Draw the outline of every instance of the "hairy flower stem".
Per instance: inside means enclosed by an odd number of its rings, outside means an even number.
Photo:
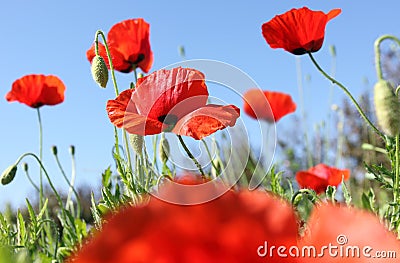
[[[80,199],[78,194],[75,189],[73,185],[74,177],[74,172],[72,177],[71,175],[71,180],[68,179],[65,172],[59,159],[58,154],[54,154],[55,159],[57,164],[64,179],[70,188],[68,189],[72,189],[73,192],[76,198],[77,206],[77,214],[78,218],[80,216],[81,208]],[[66,201],[65,208],[67,211],[70,206],[71,202],[71,196],[69,192],[68,191],[68,196]],[[73,172],[75,170],[74,166],[74,162],[72,168]]]
[[[101,30],[97,30],[95,36],[95,54],[99,56],[98,45],[98,39],[99,35],[101,36],[106,50],[107,57],[109,62],[112,80],[116,96],[120,95],[119,94],[118,86],[116,81],[115,72],[112,60],[110,51],[104,34]],[[130,151],[127,136],[125,129],[123,129],[123,136],[127,158],[128,164],[131,171],[132,171],[132,167]],[[117,129],[114,129],[115,136],[116,140],[115,144],[116,152],[117,155],[120,156],[119,149],[119,145],[118,138]]]
[[[40,110],[41,109],[37,108],[37,112],[39,129],[39,159],[41,163],[43,160],[43,130],[41,117]],[[44,200],[42,199],[44,198],[43,193],[43,181],[42,170],[40,167],[39,172],[39,208],[41,209],[43,205]]]
[[[195,164],[200,172],[202,177],[205,178],[206,178],[204,171],[203,171],[201,166],[197,160],[190,151],[183,140],[184,139],[180,136],[182,135],[177,135],[178,138],[181,144],[188,155]]]
[[[388,39],[393,41],[397,43],[396,44],[400,46],[400,40],[397,38],[391,35],[383,35],[377,39],[376,40],[374,43],[375,55],[375,66],[378,79],[381,80],[383,79],[383,75],[381,62],[381,58],[380,45],[383,41]]]
[[[399,212],[400,200],[400,181],[399,183],[400,177],[400,159],[399,155],[400,149],[399,150],[400,144],[400,135],[396,133],[395,140],[395,157],[393,185],[393,201],[395,205],[393,207],[393,212],[391,222],[391,227],[398,231],[397,226],[398,228],[397,218],[396,218]],[[378,80],[384,80],[383,75],[381,59],[381,54],[380,47],[381,43],[385,40],[391,40],[395,42],[400,47],[400,41],[398,38],[391,35],[383,35],[377,39],[374,43],[375,57],[375,67]],[[400,87],[397,87],[395,92],[396,97],[398,97]]]
[[[43,171],[50,186],[50,187],[54,193],[59,204],[61,209],[64,211],[62,208],[63,206],[62,200],[56,189],[51,180],[42,162],[38,156],[32,153],[25,153],[19,157],[15,163],[15,165],[18,165],[22,160],[24,158],[28,156],[32,156],[38,163],[42,171]]]
[[[321,74],[333,83],[340,87],[350,99],[353,103],[363,119],[374,131],[376,133],[383,139],[385,138],[384,134],[372,123],[363,111],[358,103],[346,87],[341,83],[332,77],[323,70],[319,65],[313,56],[311,52],[308,53],[308,54],[313,63]]]

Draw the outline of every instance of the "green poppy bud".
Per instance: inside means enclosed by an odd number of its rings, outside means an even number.
[[[91,69],[92,76],[94,80],[100,87],[105,88],[107,84],[108,80],[108,69],[104,60],[101,56],[97,55],[93,58],[92,62]]]
[[[75,154],[75,146],[74,145],[70,145],[69,150],[70,153],[73,157]]]
[[[142,155],[143,144],[144,142],[143,136],[135,134],[129,134],[129,137],[130,143],[133,149],[138,155]]]
[[[52,146],[51,150],[52,148],[52,152],[55,156],[56,155],[58,154],[58,150],[56,146]]]
[[[380,80],[375,84],[374,89],[374,97],[375,109],[378,122],[384,133],[388,135],[393,137],[399,134],[400,128],[400,103],[398,99],[394,93],[392,85],[388,81]]]
[[[25,161],[23,164],[22,162],[23,170],[26,172],[28,172],[28,165]]]
[[[166,139],[164,134],[163,134],[160,141],[159,148],[159,156],[162,162],[165,163],[168,161],[170,150],[170,148],[168,140]]]
[[[6,185],[10,183],[15,177],[17,170],[17,165],[14,164],[10,166],[0,175],[1,184]]]

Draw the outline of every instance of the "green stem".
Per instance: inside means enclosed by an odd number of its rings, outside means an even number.
[[[39,159],[41,163],[43,159],[43,130],[41,116],[40,112],[40,108],[37,108],[37,112],[39,128]],[[43,197],[44,199],[43,192],[43,186],[42,169],[40,169],[39,174],[39,205],[40,209],[42,208],[43,204]]]
[[[204,171],[203,171],[201,166],[197,160],[192,154],[184,142],[182,137],[180,136],[182,135],[177,135],[178,138],[181,144],[188,155],[195,164],[200,172],[202,177],[205,178],[206,178]]]
[[[36,190],[37,192],[41,192],[40,191],[39,187],[35,184],[31,177],[30,178],[29,172],[30,171],[26,170],[25,171],[26,176],[30,183]]]
[[[374,42],[375,58],[375,64],[377,76],[379,80],[382,80],[383,78],[382,66],[381,61],[381,57],[380,46],[383,41],[387,39],[391,40],[395,42],[400,46],[400,40],[397,38],[391,35],[384,35],[380,37]]]
[[[95,54],[99,56],[98,45],[98,39],[99,35],[101,36],[105,47],[107,56],[109,63],[111,74],[113,84],[116,96],[116,98],[119,94],[118,86],[116,80],[115,76],[115,72],[111,56],[107,42],[104,34],[101,30],[97,30],[95,34]],[[118,132],[115,126],[114,127],[115,147],[116,155],[120,157],[119,146]]]
[[[214,163],[211,153],[207,144],[205,140],[204,139],[200,140],[202,141],[205,147],[207,153],[212,165],[213,166],[215,170],[219,170],[218,169]]]
[[[110,51],[107,43],[106,38],[104,34],[101,30],[97,30],[95,36],[95,54],[98,55],[99,55],[98,46],[98,39],[99,35],[101,36],[106,50],[107,57],[109,62],[112,79],[116,95],[117,97],[119,94],[119,92],[115,76],[115,72],[112,60]]]
[[[308,54],[313,63],[321,74],[333,83],[340,87],[351,100],[364,120],[380,137],[384,139],[385,137],[382,132],[378,129],[376,127],[369,119],[363,111],[357,102],[347,88],[341,83],[332,77],[328,74],[322,69],[314,58],[312,54],[312,53],[309,52]]]
[[[60,161],[57,154],[54,154],[57,165],[60,170],[63,177],[66,182],[70,188],[74,193],[77,199],[77,205],[78,209],[77,214],[79,217],[81,209],[80,204],[80,200],[78,194],[74,188],[73,185],[73,179],[71,176],[71,180],[68,179]],[[71,197],[69,193],[68,194],[67,200],[65,205],[65,209],[68,209],[71,199]]]
[[[97,30],[95,36],[95,52],[97,56],[99,54],[98,49],[98,40],[99,34],[102,38],[106,51],[107,57],[109,62],[112,80],[114,87],[116,96],[120,95],[119,94],[118,86],[116,81],[115,72],[112,60],[110,51],[104,34],[101,30]],[[128,161],[128,164],[131,171],[132,171],[131,157],[130,152],[127,136],[125,129],[123,129],[123,138]],[[116,140],[116,148],[117,154],[119,157],[119,149],[117,142],[118,143]],[[115,135],[116,139],[118,136],[116,132],[118,131],[115,128],[114,132],[116,133]],[[136,68],[135,70],[135,77],[136,75]]]
[[[311,152],[308,134],[308,129],[304,128],[306,127],[305,123],[307,122],[306,118],[306,114],[304,104],[304,93],[303,84],[302,77],[303,79],[302,72],[301,61],[299,57],[296,57],[296,64],[297,80],[298,90],[300,99],[300,108],[301,116],[303,120],[303,134],[306,147],[306,155],[307,157],[308,167],[312,167],[313,165],[313,160]]]
[[[42,171],[43,171],[50,186],[56,196],[56,198],[59,203],[61,210],[63,206],[62,201],[62,200],[56,189],[53,184],[45,168],[44,167],[42,162],[38,156],[32,153],[25,153],[19,157],[16,162],[15,165],[18,165],[21,160],[25,157],[28,156],[32,156],[38,163]]]
[[[400,160],[399,155],[400,149],[399,151],[400,143],[400,136],[398,133],[395,137],[396,142],[395,149],[395,177],[393,181],[393,201],[395,205],[394,208],[394,209],[395,210],[393,214],[396,218],[398,216],[399,200],[399,172]],[[392,220],[392,222],[394,221],[395,225],[397,225],[397,223],[395,220]]]

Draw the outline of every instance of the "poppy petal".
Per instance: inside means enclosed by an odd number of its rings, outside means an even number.
[[[223,262],[250,262],[255,263],[268,261],[272,263],[283,262],[298,262],[297,258],[285,258],[277,256],[265,258],[258,255],[257,249],[262,253],[260,246],[269,245],[263,249],[282,246],[289,247],[296,245],[298,233],[295,215],[290,205],[270,194],[260,191],[246,191],[238,192],[228,191],[217,199],[198,205],[176,205],[151,197],[147,205],[125,207],[108,217],[101,230],[96,232],[70,260],[75,263],[100,262],[105,263],[118,262],[123,263],[132,262],[162,262],[166,263],[187,262],[195,263],[206,262],[210,263]],[[197,185],[183,186],[187,191],[175,191],[176,187],[162,186],[160,190],[164,192],[166,196],[174,196],[191,200],[198,195],[212,195],[215,188],[210,187],[203,191],[189,191]]]
[[[300,171],[296,173],[296,180],[301,188],[306,188],[314,190],[317,194],[324,192],[326,189],[328,185],[328,181],[326,179],[319,177],[312,173],[305,171]]]
[[[317,251],[322,252],[324,248],[331,244],[340,248],[336,252],[340,251],[344,252],[342,256],[334,256],[335,253],[330,253],[326,250],[317,257],[310,258],[306,262],[327,262],[334,263],[338,262],[351,263],[390,262],[397,262],[397,260],[386,258],[375,257],[377,251],[400,251],[400,242],[393,233],[389,232],[380,221],[378,217],[373,214],[363,210],[359,210],[352,207],[336,206],[329,204],[322,204],[314,209],[308,221],[308,227],[305,236],[300,240],[299,249],[306,246],[315,248]]]
[[[133,65],[136,65],[146,73],[150,70],[153,60],[153,54],[150,47],[149,36],[150,25],[141,18],[136,19],[131,19],[123,21],[114,25],[110,30],[107,37],[107,41],[110,47],[122,55],[125,62],[130,64],[130,68],[125,71],[127,73],[133,70]]]
[[[8,102],[17,101],[23,103],[33,108],[37,108],[46,105],[55,105],[60,103],[64,101],[64,93],[66,88],[64,84],[58,77],[51,75],[47,76],[43,75],[31,74],[32,75],[27,75],[15,81],[12,85],[11,91],[7,93],[6,98]]]
[[[129,62],[125,61],[123,55],[116,50],[111,47],[109,47],[110,54],[112,59],[114,69],[120,72],[127,73],[128,73],[132,70],[132,66]],[[105,46],[101,43],[98,43],[99,54],[104,60],[106,64],[108,69],[110,69],[109,61],[108,58]],[[92,61],[95,56],[95,48],[94,43],[86,53],[87,58],[92,64]]]
[[[293,9],[283,14],[275,16],[272,20],[262,25],[262,34],[271,48],[282,48],[287,51],[296,55],[301,55],[310,52],[316,52],[321,48],[324,40],[325,28],[328,21],[340,14],[341,10],[337,9],[332,10],[327,14],[320,11],[314,11],[305,7],[298,9]]]
[[[139,114],[138,114],[134,104],[131,100],[131,97],[134,90],[130,89],[122,92],[120,94],[116,99],[108,101],[106,108],[110,121],[117,127],[126,129],[128,133],[142,135],[148,135],[161,133],[162,129],[164,128],[162,123],[156,120],[153,120]]]
[[[236,106],[232,105],[223,106],[219,105],[213,105],[211,104],[204,107],[198,109],[188,114],[178,121],[172,132],[177,134],[182,135],[190,136],[197,140],[199,140],[219,130],[221,130],[229,126],[234,126],[238,117],[240,116],[240,110]]]
[[[179,67],[171,70],[158,70],[149,75],[139,79],[136,86],[135,92],[132,97],[133,102],[135,103],[139,114],[157,120],[163,121],[167,115],[174,115],[178,119],[199,108],[206,105],[208,93],[204,75],[199,71],[192,69]],[[181,107],[176,107],[179,103]]]
[[[290,95],[283,93],[279,92],[267,91],[263,91],[259,89],[250,89],[243,95],[244,101],[244,105],[243,107],[246,114],[255,119],[261,119],[270,122],[279,121],[283,117],[288,114],[294,112],[296,109],[296,105],[293,101]]]
[[[343,181],[341,179],[348,180],[350,176],[350,170],[346,169],[340,169],[323,164],[319,164],[313,167],[312,167],[306,171],[300,171],[296,173],[296,179],[299,184],[302,188],[310,188],[314,190],[318,193],[324,192],[329,184],[336,187]]]
[[[105,47],[102,43],[98,43],[98,50],[99,54],[104,60],[106,64],[108,69],[110,68],[109,62]],[[87,58],[90,63],[92,63],[92,61],[96,54],[95,51],[95,44],[91,44],[93,45],[87,50],[86,55]]]

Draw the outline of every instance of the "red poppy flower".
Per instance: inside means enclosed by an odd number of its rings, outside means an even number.
[[[255,119],[261,119],[270,122],[275,122],[279,120],[284,116],[295,111],[296,109],[296,104],[292,100],[291,96],[287,94],[278,92],[267,91],[263,91],[259,89],[250,89],[243,95],[244,99],[244,112],[251,117]]]
[[[282,48],[287,51],[296,55],[301,55],[310,52],[316,52],[321,48],[324,40],[325,28],[327,23],[332,19],[341,13],[341,9],[333,9],[327,15],[321,11],[314,11],[305,7],[298,9],[293,9],[283,14],[275,16],[272,20],[263,24],[262,27],[262,34],[271,48]]]
[[[190,136],[198,140],[226,127],[235,125],[236,121],[240,114],[239,109],[232,105],[228,105],[224,106],[211,104],[206,105],[208,97],[208,92],[204,75],[197,70],[185,68],[175,68],[171,70],[159,70],[138,80],[135,90],[130,89],[123,92],[114,100],[109,100],[107,104],[107,109],[108,115],[112,123],[117,127],[126,129],[129,133],[141,135],[148,135],[171,131],[176,134]]]
[[[260,257],[257,252],[264,253],[262,246],[294,246],[297,242],[297,228],[295,215],[290,205],[275,197],[260,191],[250,191],[237,192],[229,191],[220,197],[212,201],[198,205],[184,206],[167,203],[153,197],[147,205],[138,207],[130,207],[123,209],[107,220],[100,231],[90,240],[83,247],[71,261],[75,263],[111,263],[161,262],[165,263],[188,262],[195,263],[206,262],[210,263],[219,262],[297,262],[296,259],[280,258],[276,254],[272,257]],[[173,192],[169,194],[181,195],[182,193]]]
[[[301,188],[309,188],[314,190],[318,193],[324,192],[328,186],[338,186],[342,181],[342,176],[346,181],[350,176],[350,171],[347,169],[342,170],[332,167],[330,167],[324,164],[319,164],[314,167],[312,167],[306,171],[300,171],[296,173],[296,179]]]
[[[147,73],[151,68],[153,61],[153,54],[150,47],[149,36],[149,24],[145,22],[141,17],[137,19],[132,19],[123,21],[114,25],[110,30],[107,36],[107,41],[112,59],[113,65],[115,70],[125,73],[131,72],[135,67],[139,67],[142,71]],[[109,63],[105,48],[100,42],[99,44],[99,55],[103,57],[103,58],[109,68]],[[94,45],[86,53],[88,60],[91,62],[95,55]]]
[[[299,247],[314,247],[319,255],[315,258],[311,256],[304,262],[327,262],[334,263],[338,262],[351,263],[399,262],[392,257],[391,259],[386,252],[391,251],[400,251],[400,242],[393,233],[386,230],[379,220],[379,218],[373,214],[362,210],[358,210],[354,208],[326,204],[315,208],[310,217],[308,223],[308,227],[305,235],[300,242]],[[386,258],[382,257],[386,254]],[[381,258],[377,257],[381,254]],[[329,246],[332,248],[330,251]]]
[[[44,105],[55,105],[60,103],[64,101],[64,96],[65,86],[63,82],[57,77],[52,75],[44,76],[46,75],[37,75],[33,74],[31,75],[27,75],[15,81],[12,85],[12,89],[6,94],[6,98],[8,102],[17,101],[23,103],[33,108],[38,108]]]

